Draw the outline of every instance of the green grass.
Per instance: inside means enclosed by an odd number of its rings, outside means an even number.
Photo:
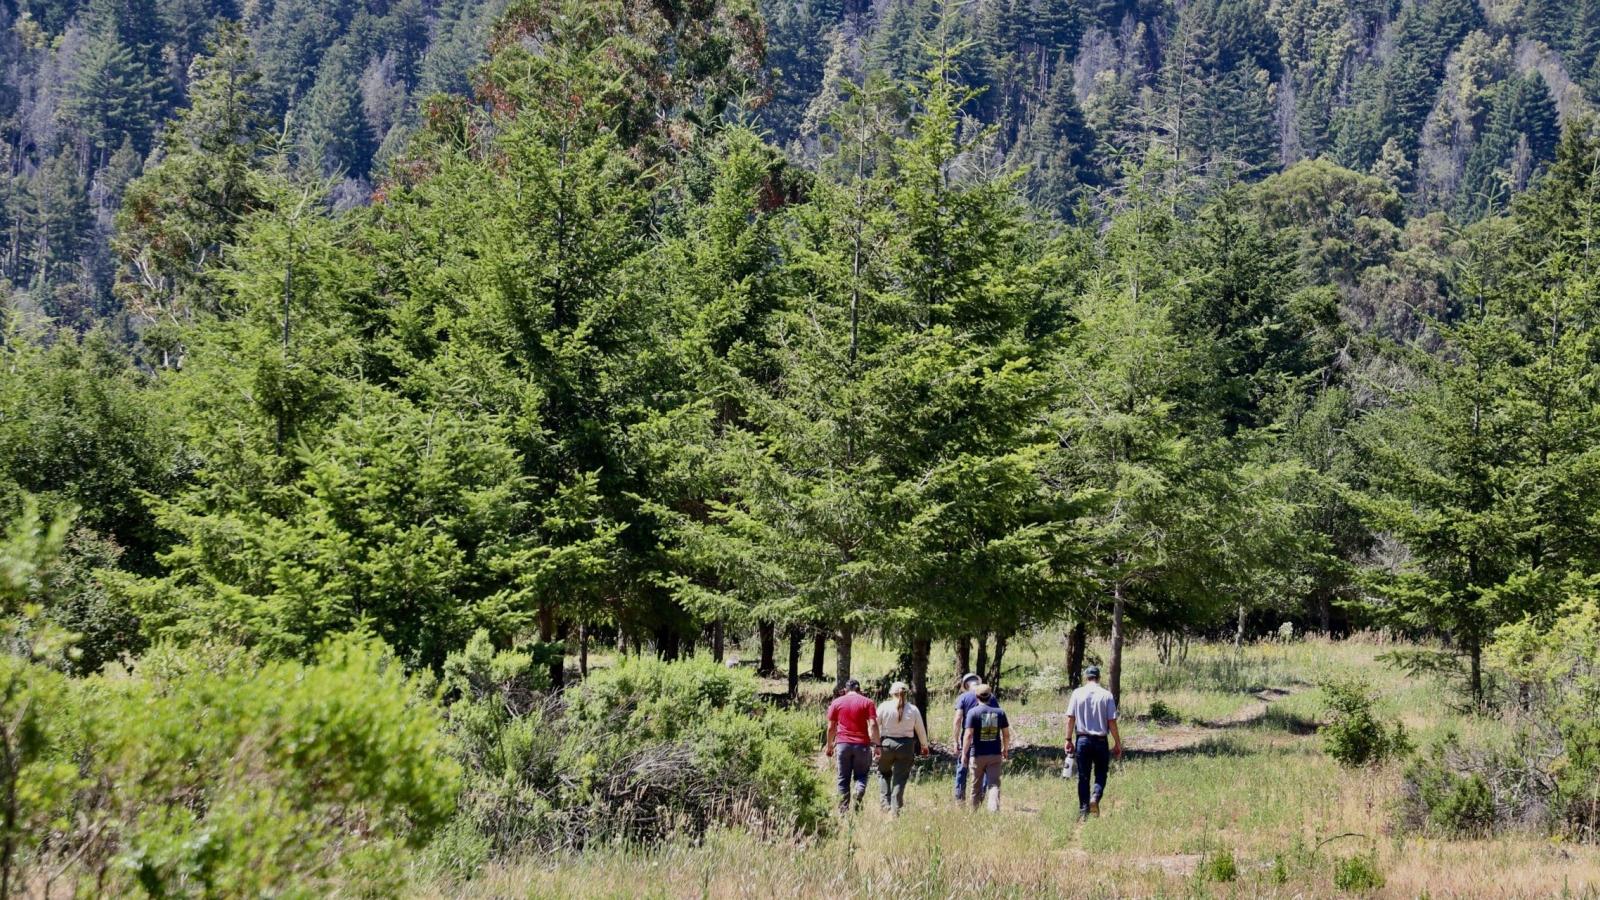
[[[1013,642],[1007,661],[1007,684],[1026,688],[1026,698],[1007,703],[1019,742],[1035,745],[1008,768],[999,815],[953,808],[949,760],[923,761],[912,778],[906,812],[898,821],[870,808],[825,839],[771,845],[737,828],[718,830],[699,843],[677,842],[655,849],[597,847],[576,858],[506,861],[464,884],[426,884],[421,893],[480,897],[563,896],[822,896],[945,897],[960,893],[999,897],[1199,896],[1480,896],[1596,895],[1600,890],[1600,854],[1595,848],[1557,847],[1537,837],[1512,835],[1489,841],[1445,842],[1394,835],[1390,828],[1398,783],[1397,767],[1353,772],[1339,768],[1322,751],[1315,727],[1324,710],[1317,684],[1331,677],[1360,676],[1375,688],[1381,717],[1402,719],[1420,742],[1450,729],[1469,735],[1496,735],[1503,726],[1454,712],[1448,690],[1431,681],[1408,678],[1376,660],[1391,646],[1370,637],[1339,643],[1316,640],[1248,646],[1240,654],[1230,645],[1192,645],[1187,658],[1162,666],[1151,645],[1133,644],[1126,655],[1124,736],[1132,753],[1113,766],[1102,817],[1078,825],[1075,785],[1059,777],[1063,693],[1048,688],[1050,666],[1061,667],[1059,634]],[[855,672],[866,681],[894,668],[896,651],[863,639],[855,648]],[[937,691],[930,715],[935,741],[947,741],[953,691]],[[953,655],[943,646],[935,649],[930,687],[954,683]],[[1156,697],[1179,712],[1182,721],[1168,726],[1140,718]],[[804,682],[805,703],[820,711],[832,683]],[[1253,692],[1262,687],[1288,691],[1264,706]],[[1223,856],[1232,862],[1233,881],[1215,880]],[[1095,645],[1090,656],[1104,658],[1105,646]],[[1245,721],[1208,728],[1232,717]],[[751,662],[753,645],[739,654]]]

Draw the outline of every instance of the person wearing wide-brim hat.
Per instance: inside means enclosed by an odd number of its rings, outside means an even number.
[[[897,680],[889,689],[890,698],[882,703],[877,709],[881,746],[878,767],[882,788],[882,806],[898,815],[904,804],[904,791],[915,757],[919,752],[925,756],[929,751],[930,745],[921,711],[907,699],[908,685]]]
[[[955,703],[955,713],[952,740],[952,745],[956,759],[954,794],[955,801],[959,804],[965,803],[967,791],[968,777],[967,756],[962,751],[966,727],[966,718],[969,711],[978,704],[978,698],[973,689],[982,681],[974,672],[963,675],[958,684],[959,693]]]

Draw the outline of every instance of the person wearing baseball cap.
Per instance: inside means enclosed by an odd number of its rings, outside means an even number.
[[[865,794],[872,760],[878,755],[879,733],[876,705],[861,693],[859,680],[849,679],[842,694],[832,702],[827,713],[827,728],[824,748],[826,755],[837,759],[837,786],[840,813],[849,813],[853,807],[858,809]]]
[[[895,681],[889,689],[890,698],[877,707],[881,748],[878,759],[878,769],[882,786],[882,807],[898,816],[903,807],[905,788],[915,757],[919,753],[927,756],[930,746],[921,711],[906,698],[910,687],[905,682]]]
[[[967,756],[963,751],[963,741],[966,729],[966,718],[971,709],[978,704],[977,695],[972,689],[982,681],[975,673],[966,673],[958,683],[959,694],[955,702],[955,714],[952,738],[952,745],[956,759],[955,782],[955,801],[959,804],[965,803],[968,783]]]
[[[1123,749],[1117,722],[1118,713],[1115,697],[1099,683],[1100,667],[1091,665],[1084,671],[1085,684],[1072,693],[1067,709],[1065,752],[1076,759],[1081,821],[1100,814],[1100,802],[1104,794],[1111,756],[1122,757]]]

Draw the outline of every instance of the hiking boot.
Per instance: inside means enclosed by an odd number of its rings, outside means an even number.
[[[1086,808],[1081,808],[1077,816],[1077,822],[1082,823],[1086,822],[1089,816],[1089,810]]]
[[[1095,817],[1099,817],[1100,813],[1098,800],[1091,800],[1089,807],[1089,813]]]

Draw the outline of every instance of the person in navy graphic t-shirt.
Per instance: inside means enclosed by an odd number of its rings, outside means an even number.
[[[973,688],[979,702],[967,712],[965,739],[959,753],[968,761],[969,777],[973,783],[972,806],[976,808],[985,797],[990,811],[998,810],[1000,799],[1000,785],[1004,764],[1009,755],[1010,741],[1009,721],[988,685],[980,684]]]

